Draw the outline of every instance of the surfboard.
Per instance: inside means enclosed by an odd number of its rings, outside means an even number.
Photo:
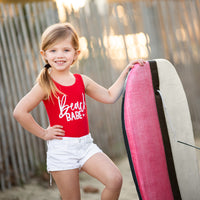
[[[199,199],[200,195],[200,181],[198,165],[195,149],[182,144],[176,141],[185,142],[194,145],[194,138],[190,114],[186,96],[180,79],[174,67],[169,61],[162,59],[157,59],[152,61],[146,62],[145,66],[135,65],[133,69],[129,72],[126,83],[122,104],[122,125],[125,144],[128,155],[131,170],[138,194],[140,200],[169,200],[173,199],[177,200],[181,199],[186,200],[190,199],[195,200]]]

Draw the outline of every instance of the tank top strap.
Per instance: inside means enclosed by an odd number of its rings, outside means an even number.
[[[83,88],[85,92],[85,87],[83,79],[81,75],[79,74],[74,74],[75,77],[79,84],[79,86],[80,84]]]

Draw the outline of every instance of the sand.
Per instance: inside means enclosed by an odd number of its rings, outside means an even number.
[[[12,189],[4,191],[5,192],[0,192],[0,200],[60,200],[60,197],[59,192],[54,182],[52,187],[49,187],[49,183],[47,182],[41,181],[41,179],[36,178],[32,178],[34,179],[31,179],[30,183],[25,185],[22,187],[13,187]],[[137,193],[135,187],[130,170],[128,161],[127,157],[124,157],[124,158],[114,163],[116,163],[116,164],[119,168],[123,176],[123,184],[122,189],[119,200],[138,200]],[[85,173],[81,172],[80,177],[81,195],[81,199],[84,200],[100,200],[100,194],[103,188],[103,185],[99,182]],[[87,186],[91,186],[99,190],[99,192],[97,193],[86,193],[82,190]]]
[[[47,181],[45,182],[38,178],[35,178],[31,179],[30,183],[22,187],[13,187],[12,189],[4,191],[5,192],[0,192],[0,200],[60,200],[60,197],[58,189],[57,190],[56,186],[54,182],[52,187],[49,186],[49,182]],[[127,157],[124,157],[124,158],[114,163],[116,163],[116,164],[119,168],[123,176],[123,184],[122,189],[119,200],[138,200],[137,193],[135,187],[130,170],[128,161]],[[82,172],[80,175],[81,197],[82,200],[100,200],[100,193],[103,189],[103,185],[93,178]],[[86,193],[82,190],[87,186],[91,186],[99,190],[99,193]],[[199,159],[199,168],[200,166],[200,151],[197,151],[197,155]],[[198,144],[200,147],[199,143]]]

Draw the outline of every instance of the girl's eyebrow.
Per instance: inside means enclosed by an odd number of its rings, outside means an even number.
[[[69,46],[64,46],[63,49],[67,48],[70,49],[73,47]]]
[[[60,49],[71,49],[73,48],[69,46],[65,46]],[[55,49],[59,49],[59,47],[54,46],[50,48],[48,49],[50,50]]]

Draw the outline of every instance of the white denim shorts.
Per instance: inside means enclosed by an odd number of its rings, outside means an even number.
[[[69,137],[65,137],[64,136],[62,140],[55,139],[47,141],[47,145],[48,149],[47,150],[47,170],[48,172],[66,170],[79,168],[80,170],[87,160],[95,154],[101,152],[103,151],[97,146],[97,145],[93,143],[93,140],[90,134],[87,135],[82,137],[77,138]]]

